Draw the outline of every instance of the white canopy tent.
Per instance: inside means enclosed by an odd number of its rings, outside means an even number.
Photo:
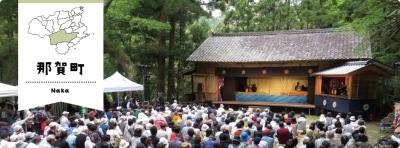
[[[143,89],[143,85],[136,83],[130,80],[122,75],[117,71],[112,75],[104,80],[103,84],[104,88],[104,93],[112,92],[116,92],[133,91],[142,91]]]
[[[122,75],[117,71],[114,74],[104,80],[103,84],[104,88],[104,93],[112,92],[116,92],[133,91],[143,91],[144,88],[143,85],[136,83],[130,80]],[[117,101],[119,106],[119,96],[116,97],[118,97]]]
[[[0,84],[0,97],[9,97],[18,96],[18,87],[16,86],[9,85],[1,83]]]

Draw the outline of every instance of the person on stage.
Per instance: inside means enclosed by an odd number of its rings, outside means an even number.
[[[301,91],[302,89],[301,85],[300,87],[300,82],[297,82],[297,84],[295,88],[296,91]]]
[[[340,90],[340,95],[345,96],[347,96],[347,84],[346,86],[344,82],[341,82],[341,86],[339,90]]]

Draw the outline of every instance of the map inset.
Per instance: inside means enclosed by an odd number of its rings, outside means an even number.
[[[47,17],[41,16],[34,18],[29,22],[29,26],[28,33],[32,35],[37,35],[41,38],[45,38],[47,35],[50,39],[50,45],[56,45],[56,50],[58,54],[66,55],[70,49],[76,45],[83,39],[89,36],[90,34],[85,33],[88,29],[86,25],[81,22],[84,6],[74,8],[70,11],[56,11],[54,14]]]

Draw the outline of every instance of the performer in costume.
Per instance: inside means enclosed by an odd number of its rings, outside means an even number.
[[[347,85],[344,84],[344,82],[341,82],[341,86],[339,90],[340,90],[340,95],[347,96]]]
[[[295,88],[296,91],[301,91],[302,89],[301,85],[300,87],[300,82],[297,82],[297,84]]]

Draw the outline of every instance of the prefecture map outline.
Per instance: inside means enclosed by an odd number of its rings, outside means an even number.
[[[56,45],[56,49],[57,53],[62,55],[66,55],[70,49],[76,45],[83,39],[91,35],[86,32],[88,28],[85,24],[81,22],[84,7],[81,6],[71,9],[71,11],[65,11],[61,10],[59,11],[55,11],[53,15],[49,15],[48,17],[44,17],[44,15],[38,16],[32,19],[29,23],[28,33],[32,35],[36,35],[42,38],[48,37],[50,40],[50,45]]]

